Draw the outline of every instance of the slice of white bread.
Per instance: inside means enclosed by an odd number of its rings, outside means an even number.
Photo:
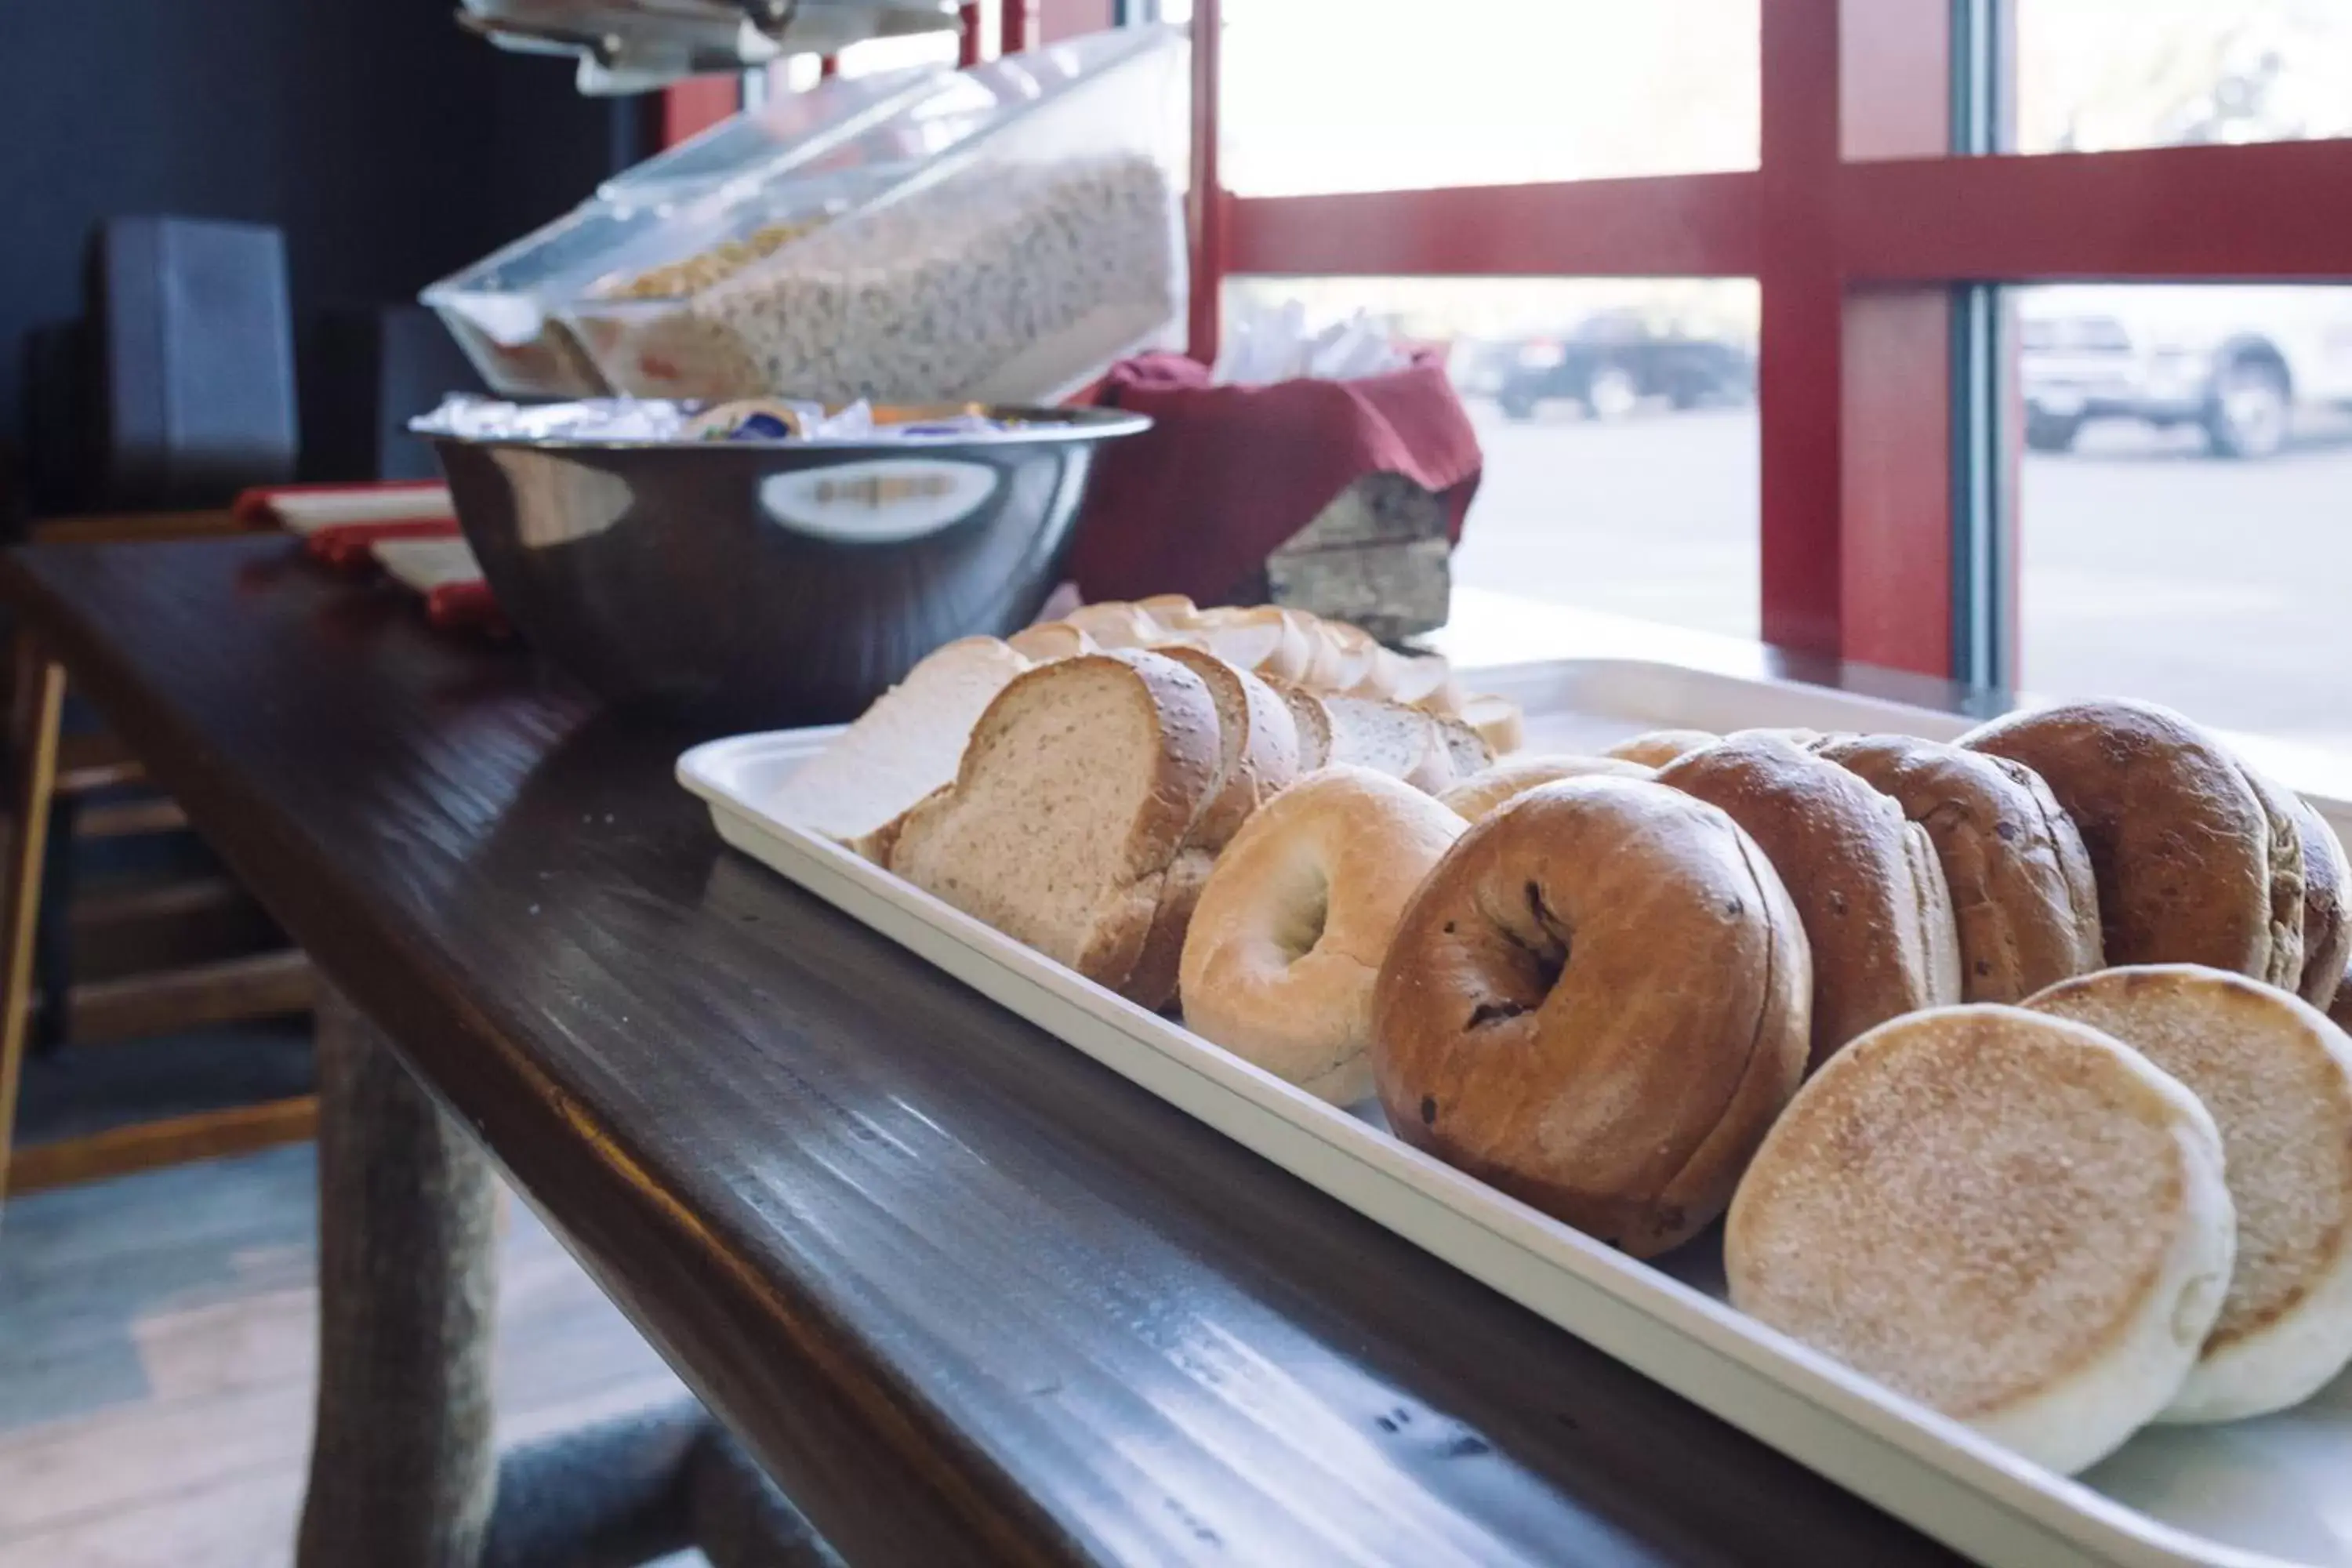
[[[1295,683],[1273,679],[1265,683],[1282,700],[1292,715],[1301,774],[1325,766],[1331,759],[1333,737],[1330,715],[1319,698]]]
[[[1401,659],[1393,689],[1388,694],[1391,699],[1437,713],[1454,714],[1460,711],[1464,699],[1448,660],[1440,655],[1425,654]]]
[[[1190,597],[1182,595],[1169,594],[1150,596],[1136,602],[1136,608],[1152,619],[1158,625],[1170,632],[1182,632],[1192,630],[1198,621],[1201,612]]]
[[[2186,1384],[2158,1420],[2179,1423],[2233,1420],[2290,1407],[2313,1394],[2352,1362],[2352,1040],[2315,1008],[2287,993],[2235,974],[2186,964],[2117,968],[2063,980],[2025,1002],[2027,1008],[2084,1024],[2124,1042],[2198,1095],[2219,1126],[2238,1228],[2237,1260],[2221,1311]]]
[[[1034,663],[1044,663],[1097,651],[1098,647],[1093,638],[1082,629],[1066,621],[1035,623],[1007,638],[1008,643]]]
[[[919,662],[901,682],[880,697],[834,742],[794,772],[770,804],[777,816],[876,858],[883,837],[902,815],[954,778],[966,742],[980,716],[1008,683],[1029,668],[1029,660],[1005,642],[991,637],[974,637],[946,644]]]
[[[1171,659],[1142,650],[1066,659],[1031,671],[1004,688],[976,725],[951,788],[909,814],[890,853],[889,868],[916,885],[1101,984],[1124,992],[1144,952],[1169,868],[1215,790],[1220,742],[1214,702],[1201,678]]]
[[[1525,745],[1524,717],[1519,705],[1508,699],[1492,694],[1469,697],[1461,704],[1457,715],[1471,726],[1486,742],[1495,757],[1506,757]]]
[[[1482,734],[1465,721],[1450,715],[1432,714],[1440,742],[1445,750],[1454,779],[1467,779],[1487,769],[1496,760],[1497,754]]]
[[[1171,647],[1158,650],[1198,675],[1208,688],[1216,707],[1220,733],[1219,777],[1212,797],[1186,843],[1213,854],[1224,847],[1244,822],[1263,804],[1299,776],[1297,736],[1289,708],[1265,682],[1211,654],[1188,647]]]
[[[1310,658],[1305,625],[1288,613],[1269,605],[1248,607],[1218,607],[1198,612],[1189,631],[1202,639],[1208,649],[1233,665],[1268,679],[1295,680],[1305,672]]]
[[[2221,1308],[2231,1275],[2236,1233],[2218,1131],[2197,1098],[2136,1052],[2089,1026],[2008,1006],[1981,1005],[1912,1013],[1861,1036],[1814,1074],[1773,1127],[1739,1184],[1726,1224],[1725,1266],[1734,1307],[2063,1474],[2088,1468],[2167,1406],[2180,1389]]]
[[[1419,710],[1376,700],[1328,696],[1320,700],[1330,719],[1332,740],[1329,762],[1360,766],[1395,777],[1433,795],[1451,784],[1455,776],[1449,752],[1432,716]]]
[[[1067,623],[1081,629],[1104,649],[1146,647],[1165,635],[1165,629],[1132,603],[1112,601],[1077,605],[1063,617]]]

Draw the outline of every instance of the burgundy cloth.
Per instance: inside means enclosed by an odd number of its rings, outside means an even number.
[[[1298,380],[1265,386],[1212,386],[1208,368],[1184,356],[1161,353],[1120,363],[1106,376],[1097,401],[1152,416],[1150,432],[1104,446],[1074,547],[1069,574],[1088,602],[1180,593],[1210,604],[1243,586],[1272,552],[1311,521],[1354,480],[1375,472],[1397,473],[1445,498],[1450,538],[1456,542],[1483,466],[1476,435],[1436,355],[1423,355],[1398,372],[1346,382]]]

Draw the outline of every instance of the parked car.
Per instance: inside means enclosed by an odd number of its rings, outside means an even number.
[[[2198,426],[2215,456],[2252,459],[2272,456],[2286,443],[2298,404],[2352,407],[2352,289],[2284,286],[2060,286],[2027,289],[2019,302],[2021,374],[2028,447],[2047,452],[2068,450],[2087,421],[2126,416],[2162,426]]]
[[[1651,398],[1663,399],[1678,410],[1719,402],[1746,403],[1755,396],[1754,357],[1744,345],[1654,325],[1636,311],[1613,311],[1590,318],[1569,332],[1520,343],[1496,395],[1503,412],[1512,419],[1531,419],[1545,400],[1573,399],[1599,419],[1620,418]]]

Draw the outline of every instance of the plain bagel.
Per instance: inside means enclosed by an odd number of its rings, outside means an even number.
[[[1643,1258],[1673,1248],[1721,1214],[1751,1153],[1800,1082],[1806,1058],[1811,974],[1803,933],[1780,879],[1757,846],[1720,809],[1647,781],[1591,776],[1538,787],[1470,828],[1422,885],[1397,928],[1375,990],[1373,1067],[1389,1122],[1405,1140],[1592,1236]]]
[[[1657,780],[1722,808],[1759,844],[1779,871],[1803,924],[1812,957],[1811,1068],[1817,1069],[1849,1040],[1894,1016],[1960,1000],[1958,941],[1949,889],[1926,830],[1906,820],[1900,806],[1842,767],[1773,736],[1752,735],[1707,747],[1660,770]]]
[[[1437,798],[1468,822],[1476,822],[1528,790],[1570,778],[1598,775],[1647,779],[1655,776],[1654,767],[1612,757],[1562,756],[1516,758],[1494,764],[1444,791]]]
[[[1461,819],[1430,796],[1393,778],[1364,768],[1335,764],[1310,774],[1261,808],[1225,848],[1201,891],[1182,949],[1179,989],[1188,1027],[1240,1057],[1334,1103],[1349,1104],[1369,1096],[1373,983],[1402,911],[1417,886],[1465,827]]]
[[[2018,763],[1907,736],[1839,737],[1816,749],[1896,802],[1931,839],[1951,895],[1961,958],[1963,1001],[2013,1004],[2059,981],[2102,967],[2102,943],[2095,880],[2079,834],[2038,775]]]
[[[2230,752],[2184,716],[2151,704],[2101,699],[2014,714],[1981,727],[1961,739],[1962,746],[2021,763],[2042,776],[2081,833],[2096,877],[2106,962],[2120,965],[2187,962],[2232,971],[2291,989],[2302,982],[2303,851],[2292,817]]]

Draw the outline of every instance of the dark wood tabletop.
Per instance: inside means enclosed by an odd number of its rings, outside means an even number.
[[[0,591],[324,972],[369,1013],[687,1381],[851,1562],[932,1565],[971,1561],[1288,1563],[1913,1563],[1948,1560],[1939,1547],[1276,1170],[720,845],[671,766],[695,735],[596,706],[527,655],[436,635],[399,592],[320,575],[279,538],[158,545],[40,546],[0,565]]]

